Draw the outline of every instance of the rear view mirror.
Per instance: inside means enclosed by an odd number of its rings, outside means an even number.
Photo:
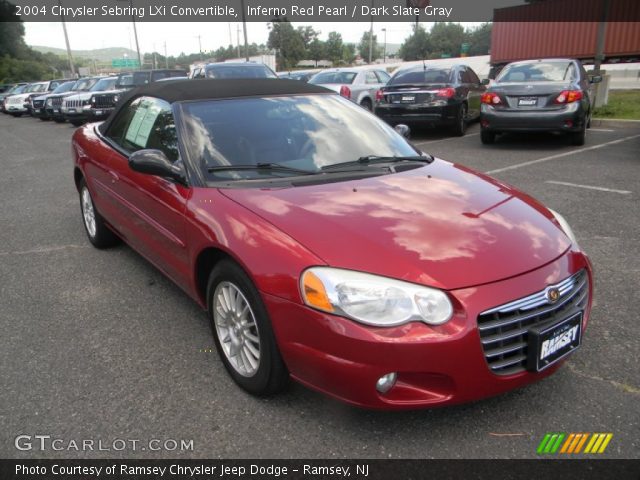
[[[589,82],[592,83],[600,83],[602,80],[602,75],[593,75],[589,78]]]
[[[481,84],[486,86],[490,84],[490,79],[486,78],[484,79],[482,79]]]
[[[394,127],[395,131],[401,135],[406,139],[410,139],[410,128],[405,124],[399,124]]]

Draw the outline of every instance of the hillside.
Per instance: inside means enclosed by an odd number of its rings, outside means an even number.
[[[91,50],[72,50],[72,55],[76,58],[96,59],[99,62],[109,63],[113,59],[121,59],[126,54],[128,58],[137,59],[137,52],[124,47],[114,47]],[[50,52],[62,56],[66,56],[66,50],[58,48],[42,46],[32,46],[33,49],[44,54]]]

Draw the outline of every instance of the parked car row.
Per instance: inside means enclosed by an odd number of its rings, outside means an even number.
[[[404,124],[411,126],[448,127],[454,135],[464,136],[468,123],[479,120],[481,124],[481,141],[485,144],[493,143],[498,134],[516,131],[545,131],[567,133],[574,145],[584,145],[586,132],[590,125],[594,102],[593,84],[602,81],[599,75],[588,76],[580,61],[573,59],[539,59],[512,63],[506,66],[490,87],[488,80],[481,81],[473,69],[462,63],[444,67],[430,64],[426,61],[420,64],[398,69],[391,77],[379,67],[342,68],[321,70],[310,76],[308,71],[279,73],[280,78],[297,79],[332,89],[374,113],[391,125]]]
[[[186,73],[182,70],[165,70],[144,70],[132,72],[126,72],[110,77],[98,76],[75,79],[63,79],[39,82],[16,84],[0,96],[2,112],[18,117],[27,114],[38,118],[43,121],[52,120],[59,123],[67,121],[78,127],[86,122],[104,120],[112,112],[122,93],[133,88],[150,83],[171,78],[186,78]]]

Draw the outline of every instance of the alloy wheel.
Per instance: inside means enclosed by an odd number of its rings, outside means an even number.
[[[95,212],[90,194],[87,188],[85,186],[82,191],[82,210],[85,226],[88,232],[91,237],[95,237],[97,229],[96,223]]]
[[[232,368],[239,374],[245,377],[250,377],[255,375],[260,365],[260,337],[254,313],[251,308],[247,299],[237,286],[230,282],[224,280],[216,288],[214,294],[213,316],[217,335],[224,354]]]

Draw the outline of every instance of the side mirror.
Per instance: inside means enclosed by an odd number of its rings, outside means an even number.
[[[410,139],[410,127],[405,124],[399,124],[394,127],[395,131],[401,135],[406,139]]]
[[[490,83],[490,79],[486,78],[484,79],[482,79],[481,84],[485,86],[489,85]]]
[[[594,75],[589,78],[589,82],[593,84],[598,83],[600,83],[602,80],[602,75]]]
[[[179,164],[175,164],[170,161],[162,151],[153,149],[145,149],[137,151],[130,155],[129,160],[129,167],[133,170],[140,173],[170,178],[181,183],[185,183],[186,177],[183,165],[179,161]]]

